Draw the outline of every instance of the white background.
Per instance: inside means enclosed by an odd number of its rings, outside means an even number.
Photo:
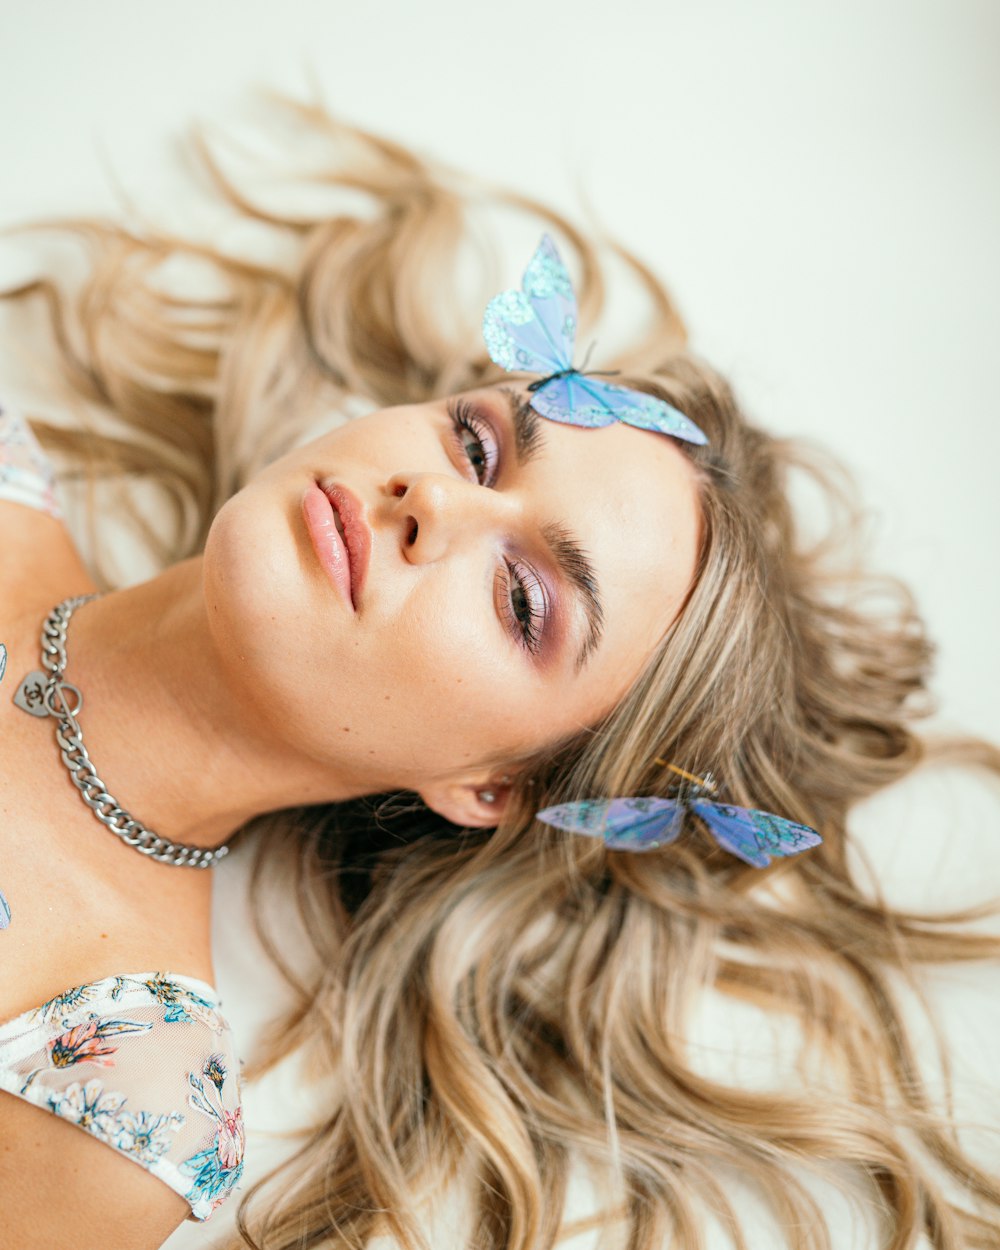
[[[584,200],[600,222],[640,253],[670,284],[692,329],[694,347],[730,376],[751,412],[773,431],[819,438],[854,468],[869,515],[868,546],[873,565],[901,574],[913,585],[940,649],[935,688],[946,723],[1000,739],[997,656],[1000,424],[1000,5],[994,0],[742,0],[509,1],[503,5],[295,0],[139,3],[129,0],[1,2],[4,71],[0,78],[0,223],[46,213],[116,209],[109,171],[142,209],[175,224],[186,199],[173,149],[189,121],[237,119],[254,85],[304,91],[314,78],[334,112],[454,164],[533,193],[580,218]],[[956,898],[974,898],[976,885],[1000,891],[996,805],[975,818],[981,841],[959,854],[950,850],[966,821],[952,815],[979,782],[913,783],[903,797],[870,805],[858,816],[900,897],[933,901],[943,864],[956,868]],[[267,1003],[241,1004],[240,955],[228,924],[219,927],[219,979],[234,1019],[249,1031]],[[967,1037],[999,1036],[984,1025],[985,994],[960,1009]],[[204,1245],[210,1229],[187,1228],[170,1246]],[[237,906],[236,869],[220,896]],[[512,258],[508,284],[515,284],[526,256]]]
[[[1000,737],[994,641],[998,611],[1000,408],[996,371],[1000,350],[1000,6],[993,0],[850,0],[824,5],[797,0],[509,1],[501,6],[282,0],[144,5],[125,0],[2,2],[0,101],[1,219],[12,221],[34,213],[116,208],[108,167],[143,210],[168,217],[182,188],[170,156],[187,123],[201,117],[224,122],[240,114],[254,85],[305,90],[311,76],[340,114],[466,168],[532,192],[579,215],[582,200],[669,281],[692,328],[694,346],[733,378],[752,413],[776,431],[819,436],[855,467],[871,512],[874,561],[910,579],[941,647],[939,688],[951,717]]]

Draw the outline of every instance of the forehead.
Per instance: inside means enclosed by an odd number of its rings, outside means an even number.
[[[674,438],[616,422],[601,428],[582,428],[538,416],[538,441],[528,462],[518,470],[520,483],[538,524],[557,522],[566,526],[586,552],[594,568],[604,612],[602,639],[587,667],[619,687],[634,680],[653,647],[676,616],[693,579],[700,544],[701,524],[697,469]],[[518,398],[530,401],[530,393],[521,390]]]

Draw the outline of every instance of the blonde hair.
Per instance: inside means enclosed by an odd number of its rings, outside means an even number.
[[[879,1201],[893,1248],[904,1250],[921,1231],[938,1250],[995,1245],[1000,1185],[968,1156],[929,1096],[895,987],[899,979],[919,992],[919,964],[997,958],[1000,940],[959,927],[977,912],[926,916],[895,910],[856,881],[848,853],[847,810],[932,757],[1000,769],[1000,751],[974,739],[927,745],[909,727],[922,712],[931,649],[906,589],[835,562],[852,525],[848,488],[816,457],[748,422],[723,379],[687,351],[684,325],[663,285],[627,250],[613,248],[651,300],[652,329],[616,361],[629,383],[670,399],[708,434],[708,448],[684,447],[699,467],[705,534],[698,572],[684,609],[626,698],[603,723],[523,764],[504,820],[487,834],[451,829],[404,798],[264,814],[247,827],[260,835],[254,891],[289,862],[318,970],[305,979],[279,960],[297,994],[297,1008],[274,1028],[257,1072],[304,1044],[318,1071],[337,1071],[340,1092],[279,1176],[282,1189],[254,1186],[240,1204],[240,1244],[278,1250],[307,1245],[360,1246],[380,1232],[422,1248],[420,1197],[464,1173],[474,1184],[473,1226],[464,1244],[488,1250],[542,1250],[568,1233],[562,1220],[571,1161],[581,1157],[610,1181],[628,1250],[701,1246],[704,1203],[746,1248],[724,1177],[740,1177],[774,1210],[795,1250],[830,1247],[829,1235],[801,1170],[847,1164]],[[599,249],[560,215],[526,198],[479,186],[382,139],[335,122],[322,108],[283,101],[293,134],[320,138],[328,157],[314,180],[353,197],[347,207],[295,217],[244,194],[202,141],[204,166],[231,207],[293,243],[287,266],[251,260],[157,231],[91,221],[56,222],[90,245],[88,278],[72,296],[46,277],[9,294],[45,296],[70,384],[125,426],[123,438],[34,423],[41,440],[95,474],[148,475],[175,506],[173,536],[145,535],[163,564],[200,552],[216,508],[322,415],[358,396],[380,405],[419,401],[498,380],[477,333],[478,314],[495,284],[468,299],[460,259],[487,255],[471,224],[474,204],[503,204],[555,229],[575,268],[583,322],[594,322],[605,298]],[[631,855],[542,826],[532,815],[545,804],[588,796],[667,793],[666,759],[723,779],[732,802],[779,812],[821,830],[823,846],[758,874],[717,849],[697,828],[658,853]],[[741,1089],[699,1073],[685,1043],[698,993],[707,987],[760,1004],[801,1024],[801,1067],[773,1090]],[[836,506],[829,539],[804,547],[788,498],[790,476],[808,473]],[[218,288],[202,295],[164,274],[180,258],[204,266]],[[469,309],[449,330],[437,309]]]

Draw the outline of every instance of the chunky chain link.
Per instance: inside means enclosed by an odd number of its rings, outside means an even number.
[[[95,769],[83,742],[83,735],[77,720],[83,701],[80,689],[62,679],[67,662],[66,643],[68,622],[76,609],[99,595],[94,593],[66,599],[55,607],[44,623],[41,636],[42,662],[50,674],[44,696],[46,710],[57,720],[56,737],[64,763],[74,784],[97,819],[126,844],[161,863],[198,868],[209,868],[229,853],[227,845],[207,849],[173,842],[158,835],[129,814],[107,790]],[[70,706],[67,695],[73,695],[75,706]]]

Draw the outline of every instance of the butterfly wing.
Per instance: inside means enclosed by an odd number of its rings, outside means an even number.
[[[793,855],[822,843],[822,838],[815,830],[771,813],[703,800],[696,800],[690,805],[708,827],[716,841],[725,849],[755,867],[767,867],[773,858]]]
[[[491,359],[506,370],[550,374],[571,368],[577,317],[577,305],[569,275],[550,236],[545,233],[525,271],[521,291],[509,290],[502,292],[491,300],[484,313],[483,334]]]
[[[537,819],[566,831],[602,838],[610,848],[637,851],[651,850],[673,841],[679,833],[683,817],[683,809],[675,800],[652,797],[631,797],[606,800],[589,800],[550,807],[538,812]]]
[[[609,383],[593,376],[579,375],[579,383],[586,396],[590,408],[608,413],[615,419],[638,428],[666,434],[696,444],[706,444],[708,440],[699,427],[675,407],[651,395]]]
[[[543,416],[559,422],[590,428],[596,428],[613,424],[616,419],[615,414],[604,401],[595,401],[589,390],[584,384],[590,380],[576,372],[553,378],[531,394],[530,405]]]

